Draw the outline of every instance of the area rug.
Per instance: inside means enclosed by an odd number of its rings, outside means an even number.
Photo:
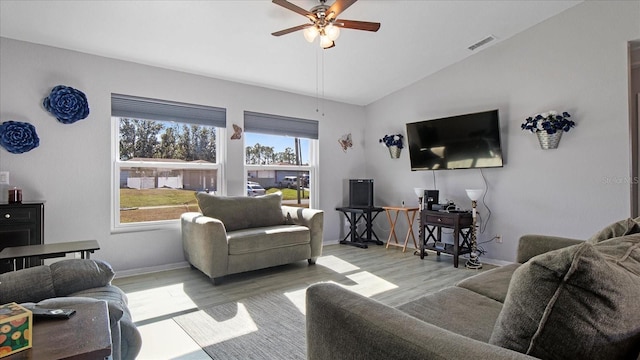
[[[304,289],[290,293],[270,292],[241,300],[228,303],[176,317],[173,319],[208,355],[214,359],[306,359],[305,323],[304,306]]]

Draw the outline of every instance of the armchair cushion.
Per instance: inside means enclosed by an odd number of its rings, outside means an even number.
[[[69,259],[56,262],[50,265],[51,273],[56,296],[65,296],[85,289],[101,287],[108,285],[115,276],[115,272],[109,264],[103,261],[86,259],[83,261],[77,261],[77,259]]]
[[[55,293],[52,278],[51,272],[48,266],[35,266],[37,267],[28,268],[13,272],[8,272],[0,275],[0,304],[12,302],[20,303],[31,302],[37,302],[48,298],[55,297]]]
[[[640,350],[640,313],[637,306],[637,300],[640,296],[640,233],[603,241],[595,245],[587,242],[537,256],[521,266],[514,272],[502,311],[497,320],[489,343],[541,358],[548,359],[583,358],[595,359],[635,358]]]
[[[587,241],[591,243],[598,243],[598,242],[626,235],[634,234],[640,232],[640,217],[634,219],[628,218],[611,224],[607,226],[595,234],[590,238]]]
[[[282,194],[279,192],[256,197],[234,196],[217,196],[212,194],[201,192],[197,192],[196,196],[199,206],[204,216],[215,218],[220,220],[224,224],[226,231],[233,231],[242,229],[280,225],[284,224],[285,220],[281,210]]]

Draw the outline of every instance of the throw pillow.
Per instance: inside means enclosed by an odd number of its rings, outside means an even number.
[[[587,242],[537,256],[524,264],[514,272],[501,313],[498,318],[489,342],[493,344],[543,359],[636,359],[640,350],[640,313],[638,303],[640,296],[640,233],[591,244]]]
[[[81,290],[105,286],[109,284],[116,273],[108,263],[99,260],[81,259],[69,259],[56,262],[50,265],[51,272],[56,296],[65,296]]]
[[[227,231],[231,231],[250,228],[280,225],[284,224],[285,220],[281,208],[282,194],[278,192],[261,196],[254,197],[236,196],[217,196],[212,194],[200,192],[195,195],[203,215],[217,219],[223,222]]]
[[[595,234],[590,238],[587,241],[591,243],[597,243],[601,241],[611,239],[617,237],[638,233],[640,233],[640,217],[634,219],[628,218],[614,223],[607,226]]]

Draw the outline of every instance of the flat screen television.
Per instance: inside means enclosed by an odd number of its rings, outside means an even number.
[[[489,111],[454,116],[411,123],[406,123],[408,149],[412,171],[421,170],[435,170],[481,168],[503,167],[503,161],[500,137],[500,131],[498,109]]]

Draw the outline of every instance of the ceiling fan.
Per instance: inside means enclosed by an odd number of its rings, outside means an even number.
[[[272,2],[283,7],[306,17],[310,20],[310,23],[293,27],[272,33],[273,36],[281,36],[295,31],[304,30],[305,39],[312,43],[316,37],[320,35],[320,46],[324,49],[335,47],[335,41],[338,37],[340,33],[340,28],[344,28],[376,32],[380,27],[380,23],[338,19],[337,16],[353,4],[358,0],[337,0],[330,6],[326,5],[326,0],[319,0],[320,4],[308,11],[285,0],[272,0]]]

